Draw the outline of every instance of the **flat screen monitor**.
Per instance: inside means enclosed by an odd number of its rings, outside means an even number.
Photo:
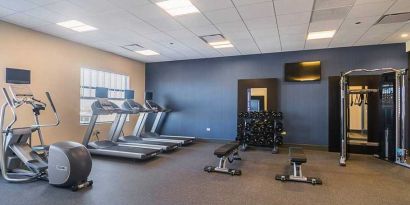
[[[134,91],[132,90],[125,90],[125,99],[134,99]]]
[[[20,69],[10,68],[6,68],[6,83],[15,84],[30,84],[31,82],[31,71],[29,70]]]
[[[108,98],[108,88],[100,87],[96,87],[95,94],[96,98]]]
[[[312,61],[310,62],[285,63],[285,81],[291,82],[295,82],[316,81],[320,81],[321,79],[321,62],[319,61]]]
[[[145,92],[145,100],[153,100],[153,92]]]

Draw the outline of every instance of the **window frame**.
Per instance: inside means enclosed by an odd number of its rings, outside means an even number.
[[[80,70],[80,120],[79,118],[80,125],[89,125],[89,120],[86,121],[82,120],[84,116],[85,117],[91,118],[92,114],[90,115],[83,115],[84,111],[83,106],[84,100],[98,100],[95,96],[95,89],[98,87],[106,87],[109,91],[108,96],[109,94],[108,100],[112,101],[121,101],[125,100],[125,91],[130,89],[130,76],[125,74],[116,73],[111,71],[107,71],[104,69],[97,69],[85,67],[81,67]],[[115,119],[115,114],[113,114],[111,119],[104,120],[98,119],[96,124],[103,124],[112,123]],[[85,77],[88,77],[89,82],[85,84]],[[86,69],[87,70],[89,76],[85,76]],[[88,92],[85,96],[85,89],[89,89],[86,91]],[[129,122],[129,115],[126,121]],[[96,74],[96,77],[93,77],[93,74]],[[98,76],[103,73],[103,76]],[[122,89],[118,89],[119,86]],[[110,82],[105,82],[108,80]],[[116,97],[111,97],[113,95]],[[121,97],[117,97],[120,95]]]

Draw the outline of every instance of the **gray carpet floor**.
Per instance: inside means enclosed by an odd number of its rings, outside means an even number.
[[[0,179],[0,204],[4,205],[31,204],[97,204],[101,205],[106,204],[205,204],[276,204],[289,205],[326,204],[371,205],[384,204],[393,205],[410,205],[410,170],[369,156],[359,155],[353,155],[348,163],[347,167],[338,167],[338,153],[331,153],[323,151],[305,150],[309,162],[303,167],[304,175],[320,177],[325,184],[318,186],[301,183],[283,183],[274,179],[275,175],[286,172],[288,168],[287,155],[287,149],[281,149],[281,154],[272,155],[268,149],[251,149],[241,154],[243,160],[230,165],[242,169],[242,176],[232,176],[215,173],[208,174],[202,170],[205,165],[217,163],[217,159],[212,155],[213,150],[221,144],[199,142],[190,146],[182,148],[174,153],[164,154],[157,158],[146,162],[136,162],[131,160],[101,157],[94,157],[91,177],[95,183],[91,189],[78,192],[53,187],[44,182],[38,182],[23,184],[12,184]]]

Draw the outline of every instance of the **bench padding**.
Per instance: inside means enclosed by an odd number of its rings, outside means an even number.
[[[299,164],[306,163],[307,161],[307,159],[302,148],[298,147],[290,147],[289,150],[289,158],[290,162]]]
[[[222,146],[221,146],[214,151],[214,155],[215,155],[219,158],[230,155],[231,153],[239,147],[239,143],[235,142],[231,142],[226,144],[225,144]]]

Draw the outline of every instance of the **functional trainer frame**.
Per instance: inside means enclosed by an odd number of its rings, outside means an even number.
[[[341,110],[341,148],[339,164],[342,166],[346,166],[346,161],[348,157],[347,148],[348,132],[348,128],[347,117],[348,119],[347,107],[349,94],[359,92],[357,91],[350,92],[348,88],[348,83],[347,78],[354,73],[380,73],[382,74],[390,72],[394,72],[395,74],[395,132],[395,158],[394,163],[410,168],[410,164],[407,163],[406,134],[405,114],[406,112],[405,107],[406,109],[406,85],[407,69],[385,68],[381,68],[377,69],[357,69],[351,70],[341,74],[340,84]],[[365,89],[360,92],[363,93],[370,93],[375,91],[372,89]]]

